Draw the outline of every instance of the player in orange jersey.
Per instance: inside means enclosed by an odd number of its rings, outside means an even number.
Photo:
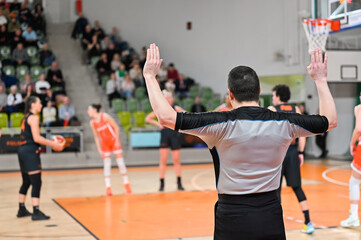
[[[224,98],[225,101],[226,102],[217,107],[214,111],[218,111],[222,112],[225,111],[229,111],[233,110],[233,109],[228,96],[228,93],[227,93]]]
[[[126,194],[131,194],[132,192],[128,178],[127,174],[127,170],[124,161],[121,144],[119,137],[120,132],[118,126],[112,117],[105,113],[100,112],[101,105],[97,104],[93,104],[88,107],[88,115],[93,119],[90,121],[90,125],[93,131],[95,141],[98,151],[103,159],[104,165],[104,173],[106,188],[106,196],[112,196],[111,183],[111,153],[113,152],[115,156],[120,172],[122,176]]]

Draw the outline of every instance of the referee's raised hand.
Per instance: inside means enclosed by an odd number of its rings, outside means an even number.
[[[311,58],[311,63],[307,68],[308,72],[310,76],[314,81],[318,81],[327,82],[327,53],[325,53],[324,61],[323,58],[321,49],[316,49],[312,51]]]
[[[159,70],[163,59],[160,59],[159,48],[154,43],[150,45],[151,46],[147,49],[147,53],[146,62],[143,70],[143,74],[145,78],[150,77],[155,77]]]

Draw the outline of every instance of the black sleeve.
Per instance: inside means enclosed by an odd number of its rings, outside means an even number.
[[[291,123],[296,125],[303,129],[315,134],[323,133],[327,131],[329,126],[328,120],[325,116],[317,115],[306,115],[283,113]]]
[[[196,113],[189,113],[179,112],[181,113],[177,113],[177,117],[176,121],[175,130],[187,130],[199,128],[207,126],[218,123],[224,122],[228,120],[229,119],[228,114],[230,113],[226,112],[218,112]]]

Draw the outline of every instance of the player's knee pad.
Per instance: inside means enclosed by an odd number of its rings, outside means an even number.
[[[102,161],[104,161],[104,176],[109,177],[111,176],[111,158],[106,158]]]
[[[299,202],[305,201],[306,199],[306,197],[301,187],[299,186],[297,187],[293,187],[293,191],[294,191]]]
[[[40,196],[40,191],[42,183],[41,177],[41,173],[38,173],[30,175],[29,176],[31,183],[32,187],[32,191],[31,196],[34,198],[39,198]]]
[[[124,162],[124,158],[117,158],[116,160],[121,174],[126,174],[127,172],[127,170]]]
[[[358,179],[352,176],[351,177],[349,183],[350,199],[351,200],[353,200],[358,201],[360,198],[360,187],[361,179]]]
[[[29,188],[31,184],[31,182],[28,174],[26,173],[22,173],[22,180],[23,182],[20,188],[20,189],[19,193],[22,194],[26,195]]]

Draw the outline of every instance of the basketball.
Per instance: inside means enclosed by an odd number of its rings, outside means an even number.
[[[66,141],[64,137],[60,135],[54,135],[51,139],[51,140],[56,142],[62,145],[62,147],[61,151],[64,150],[64,149],[66,145]]]

